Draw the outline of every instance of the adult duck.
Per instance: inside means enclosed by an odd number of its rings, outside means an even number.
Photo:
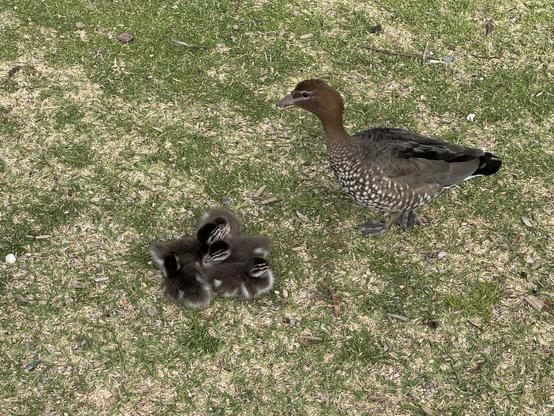
[[[312,79],[299,82],[291,93],[277,102],[278,107],[283,108],[294,106],[302,108],[316,115],[322,122],[326,138],[327,151],[331,167],[339,181],[343,191],[360,204],[374,209],[397,213],[392,223],[399,224],[405,231],[420,223],[415,210],[429,201],[443,190],[473,177],[494,174],[501,168],[501,160],[491,153],[441,141],[402,129],[388,128],[375,128],[349,135],[343,125],[344,102],[340,94],[323,80]],[[390,228],[390,224],[370,220],[359,226],[363,236],[374,236],[384,233]]]

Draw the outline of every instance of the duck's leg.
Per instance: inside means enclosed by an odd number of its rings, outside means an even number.
[[[417,216],[415,210],[408,210],[402,212],[394,219],[393,223],[398,225],[404,230],[408,230],[417,225],[421,224],[421,222]]]
[[[365,223],[358,225],[359,229],[364,237],[373,237],[378,236],[384,233],[388,230],[389,226],[387,223],[383,223],[373,220],[369,220]]]

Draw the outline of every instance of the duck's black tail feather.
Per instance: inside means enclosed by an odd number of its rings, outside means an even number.
[[[478,169],[474,172],[472,176],[483,175],[491,175],[495,173],[501,168],[502,162],[500,158],[493,154],[488,152],[479,158],[480,162]]]

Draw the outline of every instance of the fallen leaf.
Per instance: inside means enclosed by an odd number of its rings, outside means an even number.
[[[71,287],[78,289],[83,289],[87,287],[86,283],[76,280],[74,280],[70,282]]]
[[[146,309],[147,314],[151,317],[155,317],[155,316],[159,315],[159,311],[158,310],[155,306],[152,305]]]
[[[191,47],[191,45],[183,41],[182,41],[175,39],[171,39],[171,41],[177,45],[181,46],[190,47]]]
[[[21,303],[27,303],[31,301],[31,300],[24,296],[19,294],[14,294],[14,298],[17,299],[15,300]]]
[[[134,38],[135,37],[131,34],[127,32],[122,32],[117,36],[117,40],[118,40],[123,43],[127,43],[131,42]]]
[[[524,225],[532,229],[533,225],[532,221],[528,218],[524,216],[520,218],[522,219],[521,220]]]
[[[338,318],[340,317],[341,313],[340,300],[338,296],[334,290],[330,288],[329,289],[330,294],[333,304],[333,312],[335,317]]]
[[[409,318],[405,316],[396,314],[388,313],[389,318],[398,320],[406,322],[407,321],[409,321]]]
[[[37,360],[34,360],[24,366],[25,370],[30,371],[32,371],[36,369],[37,367],[41,362],[41,360],[39,359],[35,359]]]
[[[369,401],[378,402],[384,402],[386,401],[386,397],[383,395],[377,394],[375,395],[369,396],[368,399]]]
[[[253,198],[257,199],[261,197],[261,196],[265,190],[266,189],[266,185],[264,185],[261,187],[253,193]]]
[[[306,335],[300,337],[299,342],[301,345],[306,347],[309,346],[313,345],[322,341],[323,339],[320,337],[308,335]]]
[[[309,218],[300,212],[298,211],[296,211],[296,214],[300,220],[304,223],[308,223],[310,222]]]
[[[532,295],[527,295],[524,299],[528,304],[536,310],[539,311],[543,311],[541,310],[545,307],[545,303],[543,300],[536,297]]]
[[[476,328],[480,330],[483,330],[482,326],[480,324],[477,320],[473,319],[467,319],[468,323],[469,323]]]
[[[278,201],[278,198],[276,197],[270,197],[262,201],[261,202],[262,205],[266,205],[274,203]]]

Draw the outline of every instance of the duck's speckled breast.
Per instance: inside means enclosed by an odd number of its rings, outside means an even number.
[[[331,168],[338,180],[344,192],[350,196],[357,202],[365,206],[376,209],[386,211],[397,212],[414,209],[423,205],[431,199],[436,193],[429,189],[412,189],[409,185],[396,182],[392,179],[385,176],[379,167],[351,159],[347,161],[334,159],[331,155],[329,158]]]

